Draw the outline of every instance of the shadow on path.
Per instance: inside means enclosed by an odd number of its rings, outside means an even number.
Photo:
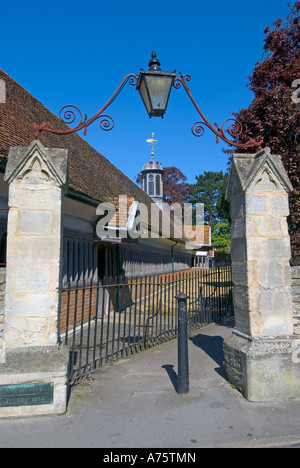
[[[161,366],[161,367],[166,370],[167,373],[176,392],[178,391],[178,376],[174,369],[174,365],[168,364],[166,365]]]
[[[219,368],[215,368],[215,370],[218,374],[224,378],[226,378],[224,366],[223,364],[224,360],[223,345],[224,339],[220,336],[211,336],[205,335],[200,333],[200,334],[194,336],[189,338],[193,344],[201,349],[218,364]]]
[[[188,337],[188,338],[194,345],[202,350],[212,359],[213,359],[218,366],[214,369],[216,373],[226,380],[228,379],[225,372],[224,363],[224,353],[223,349],[224,339],[222,336],[211,336],[201,333],[196,334],[196,335]],[[168,364],[161,366],[166,371],[175,390],[178,391],[178,375],[174,369],[174,365]],[[222,323],[222,327],[227,327],[231,329],[234,327],[234,317],[229,316],[225,318]]]

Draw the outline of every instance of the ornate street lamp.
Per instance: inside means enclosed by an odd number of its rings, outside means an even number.
[[[166,111],[171,90],[176,76],[176,72],[161,72],[160,63],[157,58],[155,51],[152,52],[152,57],[149,63],[149,70],[145,71],[141,69],[137,85],[137,88],[141,96],[150,118],[153,116],[158,117],[163,117]]]
[[[226,137],[226,133],[233,138],[236,138],[242,134],[243,130],[241,123],[234,119],[227,119],[220,128],[216,123],[212,125],[206,118],[191,95],[191,91],[187,84],[191,79],[190,75],[183,75],[179,72],[179,77],[176,77],[176,72],[163,72],[160,67],[160,63],[157,58],[156,54],[153,50],[151,59],[149,63],[149,71],[141,70],[139,75],[134,74],[130,74],[125,77],[114,93],[104,106],[92,117],[88,119],[86,114],[83,116],[79,108],[73,105],[66,105],[59,111],[59,116],[64,123],[71,124],[75,122],[77,115],[81,121],[73,128],[68,128],[63,130],[54,128],[50,122],[44,122],[39,125],[35,123],[33,125],[36,130],[35,138],[39,139],[40,132],[45,131],[61,135],[73,133],[83,129],[86,136],[88,126],[96,120],[100,119],[100,126],[103,130],[108,131],[114,127],[114,122],[112,118],[104,112],[115,99],[127,83],[136,87],[140,94],[150,117],[163,117],[166,111],[172,86],[177,89],[183,86],[194,106],[201,117],[202,120],[195,122],[192,127],[192,132],[195,136],[199,137],[203,135],[205,131],[205,127],[209,128],[216,136],[216,143],[221,139],[230,145],[240,148],[249,148],[253,147],[262,150],[263,140],[257,141],[251,138],[244,144],[235,142]]]

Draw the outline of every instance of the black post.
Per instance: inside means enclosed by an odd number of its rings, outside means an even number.
[[[189,296],[183,293],[180,293],[174,297],[178,300],[178,390],[177,388],[178,394],[185,394],[189,392],[189,375],[188,352],[187,322],[187,300]]]

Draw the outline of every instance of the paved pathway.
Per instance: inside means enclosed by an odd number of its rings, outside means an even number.
[[[222,346],[223,340],[231,334],[231,328],[227,326],[211,326],[196,332],[189,340],[190,388],[189,395],[178,395],[176,391],[177,383],[177,340],[157,347],[149,351],[96,372],[92,376],[73,388],[67,413],[62,416],[52,416],[23,419],[0,420],[0,447],[66,447],[139,448],[178,448],[191,450],[198,447],[251,447],[300,446],[300,403],[296,401],[257,403],[248,402],[227,382],[224,375]]]

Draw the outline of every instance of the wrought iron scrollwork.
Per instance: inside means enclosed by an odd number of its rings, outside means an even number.
[[[205,122],[199,121],[193,124],[191,129],[194,136],[199,137],[203,136],[205,132],[205,129],[203,125],[208,125]]]
[[[80,121],[78,125],[80,125],[83,121],[82,113],[79,108],[73,105],[66,105],[61,108],[61,109],[59,113],[59,117],[64,123],[68,124],[72,124],[76,119],[76,112],[78,113],[80,117]]]
[[[100,121],[100,128],[105,131],[109,131],[113,129],[114,127],[114,121],[111,116],[107,115],[101,115],[102,119]]]
[[[232,118],[228,118],[222,125],[222,132],[224,135],[224,127],[226,123],[231,121],[232,122],[226,130],[231,137],[236,138],[242,134],[243,132],[243,127],[241,123],[237,120]]]
[[[246,143],[240,143],[230,140],[225,134],[225,132],[229,134],[231,138],[236,138],[243,134],[243,127],[241,123],[236,119],[230,118],[225,121],[220,128],[216,122],[213,126],[206,118],[200,109],[192,96],[191,91],[187,84],[191,79],[190,75],[182,75],[180,72],[180,77],[175,79],[173,86],[177,89],[181,88],[183,86],[194,106],[202,118],[203,120],[195,122],[191,129],[194,136],[200,137],[204,135],[205,131],[205,127],[209,128],[216,136],[216,143],[219,143],[220,138],[227,143],[232,146],[243,148],[251,148],[255,147],[261,150],[262,148],[263,140],[257,141],[253,139],[249,139]],[[233,122],[227,127],[226,129],[226,125],[229,122]]]
[[[183,75],[180,72],[180,78],[176,78],[174,81],[174,85],[173,83],[174,88],[178,89],[182,88],[181,87],[182,84],[185,88],[185,89],[190,91],[190,88],[187,87],[186,82],[187,82],[191,81],[191,77],[189,74]]]
[[[84,116],[78,107],[71,105],[63,106],[59,113],[59,116],[62,122],[69,125],[79,121],[74,128],[60,129],[55,129],[50,122],[44,122],[41,124],[32,124],[36,130],[35,138],[39,139],[40,132],[45,131],[61,135],[73,133],[83,129],[86,136],[88,127],[96,120],[100,119],[100,128],[105,131],[111,131],[114,127],[114,121],[111,116],[103,113],[114,101],[128,82],[132,86],[137,86],[140,75],[132,74],[128,74],[120,84],[111,97],[101,109],[92,117],[88,119],[86,113]],[[180,72],[179,77],[175,78],[173,86],[177,89],[184,88],[202,120],[195,122],[192,126],[192,132],[195,136],[200,137],[205,133],[205,127],[208,128],[215,134],[217,144],[220,138],[230,145],[240,148],[255,148],[262,149],[263,140],[257,141],[253,139],[249,139],[246,143],[240,143],[231,140],[225,135],[227,134],[234,139],[242,135],[243,131],[242,123],[232,118],[228,119],[222,124],[221,128],[215,122],[214,126],[208,121],[200,109],[192,96],[191,91],[187,84],[191,80],[191,76],[187,74],[183,76]],[[227,126],[230,121],[231,123]]]
[[[122,81],[111,97],[106,103],[94,116],[89,119],[87,118],[87,114],[84,115],[78,107],[74,105],[66,105],[62,107],[59,113],[59,116],[62,122],[68,125],[73,124],[76,120],[78,122],[74,128],[60,129],[55,129],[50,122],[44,122],[39,125],[35,123],[33,125],[36,130],[35,138],[39,140],[40,132],[45,131],[61,135],[64,135],[77,132],[82,129],[84,129],[84,135],[87,135],[87,128],[96,120],[100,119],[100,128],[105,131],[111,131],[114,127],[114,121],[112,117],[103,112],[109,107],[119,94],[127,83],[133,86],[137,85],[139,75],[129,74]]]

